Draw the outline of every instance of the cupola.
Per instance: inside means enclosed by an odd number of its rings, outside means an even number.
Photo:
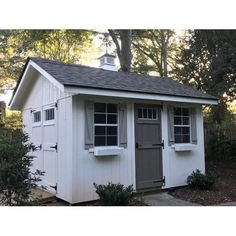
[[[100,61],[100,66],[98,67],[105,70],[116,71],[117,71],[117,66],[115,64],[115,60],[116,56],[111,54],[106,53],[97,59]]]

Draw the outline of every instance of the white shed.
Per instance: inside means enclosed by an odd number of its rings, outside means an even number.
[[[29,135],[31,141],[38,147],[34,154],[36,157],[33,168],[45,171],[42,184],[59,198],[71,203],[83,202],[97,199],[93,183],[104,184],[110,182],[133,186],[136,192],[186,185],[186,178],[194,170],[199,169],[205,172],[202,104],[217,104],[217,98],[193,89],[168,78],[156,77],[133,73],[114,71],[114,57],[105,54],[101,59],[101,68],[95,68],[36,58],[29,58],[15,89],[10,105],[11,109],[22,110],[24,129]]]

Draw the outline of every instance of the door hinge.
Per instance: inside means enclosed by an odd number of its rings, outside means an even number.
[[[57,152],[58,146],[57,142],[56,145],[52,146],[50,146],[50,148],[54,148]]]
[[[151,145],[154,146],[159,146],[160,147],[161,146],[164,150],[164,140],[162,140],[162,143],[154,144]],[[137,145],[136,146],[137,148]]]
[[[57,191],[57,182],[56,185],[50,185],[51,188],[55,189],[56,193]]]
[[[164,140],[162,140],[162,144],[161,142],[162,145],[163,150],[164,148]]]
[[[34,147],[34,151],[40,151],[42,148],[42,144],[41,144],[38,146]]]
[[[162,178],[164,179],[158,180],[153,181],[153,183],[162,183],[162,186],[165,186],[165,176]]]

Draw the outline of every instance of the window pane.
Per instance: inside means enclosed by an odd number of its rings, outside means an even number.
[[[107,57],[107,63],[112,64],[114,64],[114,58],[111,58]]]
[[[107,144],[108,146],[117,145],[117,136],[107,136]]]
[[[117,127],[115,126],[109,126],[111,127],[106,127],[107,129],[107,135],[117,135]]]
[[[148,118],[151,119],[152,119],[152,109],[148,109]]]
[[[183,143],[190,143],[190,135],[183,135]]]
[[[95,103],[94,106],[95,112],[99,112],[104,113],[106,112],[106,104],[104,103]]]
[[[147,118],[147,109],[144,108],[143,111],[143,118]]]
[[[174,117],[174,124],[177,125],[181,125],[181,117]]]
[[[106,122],[106,115],[104,114],[95,114],[94,116],[94,120],[95,124],[105,124]]]
[[[40,122],[41,120],[41,113],[39,110],[37,113],[36,111],[33,115],[34,119],[33,118],[34,122]]]
[[[107,115],[107,124],[117,124],[117,115]]]
[[[183,117],[183,125],[189,125],[189,117]]]
[[[174,130],[175,134],[181,134],[182,132],[181,131],[181,127],[175,127]]]
[[[175,143],[181,143],[181,135],[175,135]]]
[[[46,121],[50,120],[54,120],[54,108],[49,109],[45,110],[45,119]]]
[[[189,109],[188,108],[184,108],[182,109],[183,115],[184,116],[189,116]]]
[[[180,116],[181,114],[181,108],[174,108],[174,115],[176,115]]]
[[[95,146],[105,146],[106,145],[105,140],[105,136],[95,136]]]
[[[95,135],[105,135],[105,126],[95,126]]]
[[[153,119],[157,119],[156,113],[156,109],[153,109]]]
[[[143,117],[142,112],[142,108],[139,108],[138,111],[138,118],[142,119]]]
[[[117,113],[117,105],[115,104],[107,104],[107,113]]]
[[[188,134],[189,136],[190,132],[190,128],[188,127],[183,127],[182,130],[182,134]]]

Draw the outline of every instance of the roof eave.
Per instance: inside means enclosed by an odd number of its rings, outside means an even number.
[[[205,104],[212,105],[217,105],[218,103],[218,99],[216,98],[200,98],[187,96],[171,95],[165,94],[149,93],[133,91],[127,91],[116,89],[110,89],[94,87],[85,86],[81,86],[65,85],[65,92],[68,93],[75,95],[77,94],[84,95],[91,95],[106,96],[115,97],[130,98],[137,99],[156,100],[163,101],[176,102]]]

